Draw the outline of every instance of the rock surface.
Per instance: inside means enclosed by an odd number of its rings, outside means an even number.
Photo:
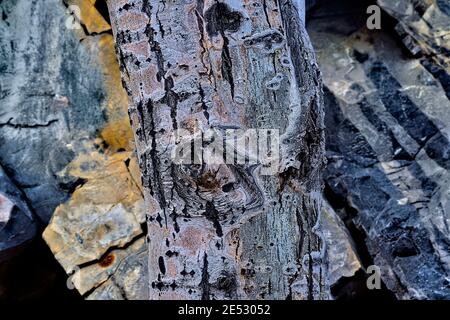
[[[12,183],[0,165],[0,263],[12,257],[16,251],[22,247],[34,237],[36,233],[37,225],[35,220],[21,191]]]
[[[146,299],[147,292],[144,288],[147,271],[147,254],[142,251],[146,231],[143,199],[138,166],[133,152],[134,146],[127,111],[128,100],[122,87],[111,34],[101,32],[109,29],[93,4],[82,3],[81,10],[90,14],[82,15],[81,23],[86,26],[83,34],[78,31],[77,35],[96,62],[95,68],[99,69],[102,75],[102,82],[106,103],[104,113],[106,121],[99,129],[99,137],[88,141],[83,152],[78,155],[58,174],[62,177],[74,177],[84,183],[72,193],[70,199],[56,209],[53,217],[43,236],[56,257],[68,274],[72,274],[73,282],[76,289],[87,298],[108,299],[118,298],[127,299]],[[80,4],[79,1],[66,1],[70,4]],[[112,260],[109,267],[105,261]],[[113,297],[111,292],[117,293]]]
[[[328,275],[330,284],[335,285],[342,277],[351,277],[363,267],[356,250],[355,245],[343,222],[331,206],[325,201],[322,209],[321,218],[325,241],[327,247],[328,261]]]
[[[381,276],[387,287],[402,299],[450,299],[449,275],[450,263],[448,250],[449,246],[450,144],[450,104],[445,87],[422,65],[421,60],[403,55],[400,46],[385,28],[381,31],[369,31],[365,29],[365,19],[355,23],[362,14],[354,15],[353,8],[341,18],[312,19],[309,24],[309,30],[317,52],[326,87],[326,115],[328,167],[325,176],[327,198],[354,233],[360,233],[365,240],[368,257],[364,263],[365,268],[374,263],[381,268]],[[389,1],[392,5],[403,1]]]
[[[58,177],[57,173],[69,163],[73,157],[84,149],[84,141],[95,136],[98,129],[105,121],[102,111],[104,106],[104,93],[100,69],[91,67],[97,65],[96,56],[81,46],[73,31],[66,28],[64,23],[66,18],[64,8],[58,0],[35,1],[20,0],[18,1],[3,1],[1,5],[3,18],[0,22],[0,56],[0,99],[2,107],[0,114],[0,162],[18,187],[22,190],[28,199],[32,209],[42,222],[47,223],[57,205],[66,200],[75,187],[79,184],[78,180],[70,178],[65,179]]]
[[[377,0],[378,3],[396,22],[395,30],[401,38],[407,49],[415,56],[419,58],[422,65],[439,81],[450,99],[450,3],[445,0],[399,0],[395,1],[385,0]]]
[[[63,2],[56,0],[40,1],[3,1],[0,5],[3,15],[0,25],[2,36],[0,40],[0,96],[2,108],[0,112],[0,163],[4,165],[23,197],[31,206],[29,211],[17,210],[24,201],[2,197],[1,220],[13,217],[7,226],[15,226],[8,229],[1,224],[0,252],[7,246],[13,246],[4,237],[14,236],[15,243],[33,238],[32,223],[27,227],[28,213],[45,226],[53,215],[44,237],[57,259],[69,274],[80,267],[84,276],[83,267],[95,268],[107,252],[125,247],[129,256],[133,256],[131,244],[145,237],[145,228],[140,227],[144,221],[139,173],[133,152],[132,134],[127,113],[127,96],[122,88],[109,25],[94,5],[95,1],[66,1],[65,5],[79,5],[82,11],[81,29],[67,29],[68,16]],[[94,295],[98,282],[76,275],[83,283],[80,292]],[[0,178],[0,194],[12,189],[4,187],[5,176],[2,171]],[[129,297],[140,290],[127,285]],[[101,285],[102,290],[107,290],[110,281]],[[12,202],[18,204],[11,213]],[[124,273],[131,269],[122,267]]]

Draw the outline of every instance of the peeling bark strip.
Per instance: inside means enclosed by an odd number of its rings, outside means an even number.
[[[327,298],[324,251],[318,225],[321,185],[320,174],[324,165],[323,107],[321,78],[307,34],[292,0],[237,1],[181,0],[172,2],[149,0],[109,0],[109,7],[124,84],[130,98],[129,114],[134,129],[148,212],[150,298],[155,299],[240,299],[255,298],[278,299],[316,299]],[[279,129],[281,161],[277,175],[265,176],[261,174],[261,166],[219,164],[207,165],[174,164],[171,158],[175,143],[171,136],[178,128],[200,135],[210,129],[221,131],[228,129]]]

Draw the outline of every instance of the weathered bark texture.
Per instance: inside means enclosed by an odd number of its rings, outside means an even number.
[[[324,250],[318,225],[322,184],[320,174],[324,166],[323,101],[320,75],[309,39],[292,0],[234,1],[187,0],[172,2],[148,0],[110,0],[108,4],[125,88],[130,98],[129,114],[134,130],[147,210],[149,241],[149,282],[151,299],[225,299],[229,298],[318,299],[327,297]],[[228,128],[280,129],[280,164],[276,175],[261,175],[261,165],[175,165],[170,155],[176,144],[169,138],[176,129],[185,129],[196,135],[210,128],[220,131]]]

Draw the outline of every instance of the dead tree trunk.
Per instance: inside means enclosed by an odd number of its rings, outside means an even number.
[[[320,175],[324,164],[323,104],[321,79],[310,42],[293,0],[234,1],[192,0],[167,1],[161,0],[109,0],[109,7],[124,84],[130,98],[129,116],[133,126],[145,193],[148,221],[150,298],[155,299],[320,299],[328,297],[326,286],[326,261],[318,223],[322,184]],[[193,156],[190,164],[174,162],[173,154],[181,140],[172,138],[181,128],[190,134],[206,148],[216,140],[205,137],[205,132],[212,128],[214,133],[233,132],[242,134],[224,141],[222,146],[232,144],[243,136],[247,143],[256,137],[265,141],[243,155],[236,150],[231,160],[226,159],[219,147],[213,153],[222,163]],[[261,132],[269,134],[270,154],[260,156],[267,138]],[[275,131],[279,130],[279,145]]]

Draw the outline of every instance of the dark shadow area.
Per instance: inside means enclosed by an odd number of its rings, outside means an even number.
[[[372,274],[366,274],[361,268],[351,277],[344,277],[331,287],[331,293],[335,299],[344,301],[359,300],[394,301],[396,297],[385,285],[381,279],[381,289],[373,290],[368,289],[367,284],[368,277]],[[352,220],[357,214],[356,210],[348,205],[342,198],[334,194],[331,188],[326,183],[324,192],[324,196],[333,208],[345,216],[344,221],[346,227],[354,243],[355,249],[359,257],[364,268],[374,264],[373,260],[366,245],[366,235],[356,226]]]
[[[0,300],[5,301],[55,300],[73,301],[82,299],[77,290],[70,290],[67,285],[68,277],[63,269],[57,261],[43,239],[39,237],[31,242],[20,252],[9,260],[0,264]]]
[[[358,270],[353,277],[344,277],[339,280],[331,289],[331,293],[336,300],[341,301],[395,301],[396,299],[395,295],[387,289],[385,285],[381,282],[381,289],[374,289],[372,290],[368,289],[366,282],[368,277],[366,273],[362,270]]]
[[[108,7],[107,6],[106,0],[97,0],[95,4],[95,7],[105,20],[111,25],[111,24]]]

